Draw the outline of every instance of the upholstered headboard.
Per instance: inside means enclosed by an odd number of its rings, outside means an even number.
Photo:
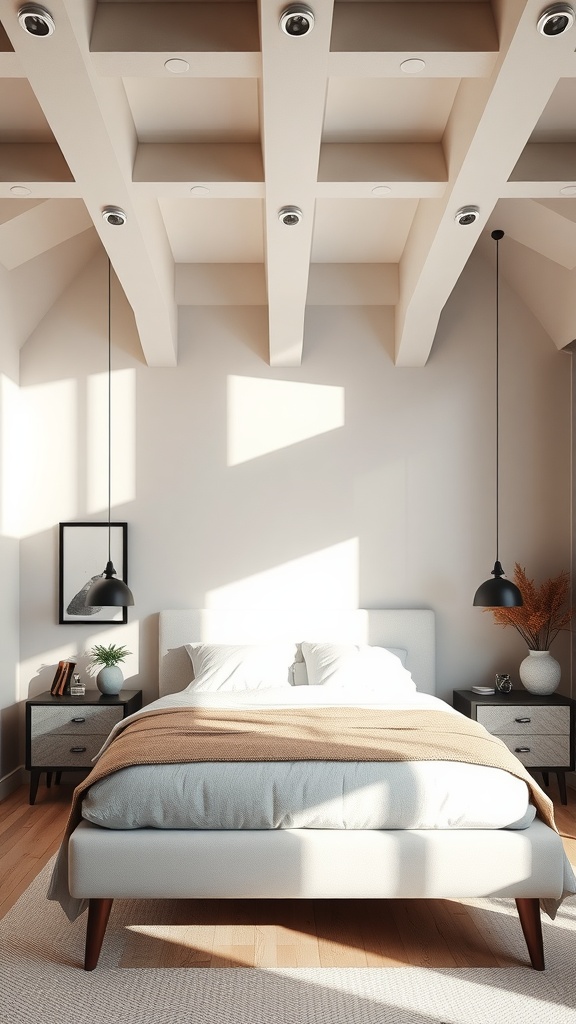
[[[161,611],[159,617],[159,696],[182,690],[192,680],[192,665],[183,645],[190,642],[235,643],[249,644],[304,641],[354,643],[406,649],[407,653],[406,667],[411,673],[419,691],[435,694],[435,621],[433,611],[427,609],[327,610],[263,610],[185,609]]]

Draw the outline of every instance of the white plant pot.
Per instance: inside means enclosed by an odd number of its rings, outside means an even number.
[[[560,683],[561,673],[561,667],[557,660],[548,651],[530,650],[527,657],[522,661],[519,667],[520,680],[525,688],[531,693],[539,695],[548,695],[554,692]]]
[[[117,695],[121,691],[124,679],[122,670],[117,666],[105,666],[98,672],[96,680],[98,688],[103,695]]]

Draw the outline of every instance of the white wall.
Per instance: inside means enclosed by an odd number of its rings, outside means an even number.
[[[0,576],[1,580],[0,591],[0,800],[5,794],[11,772],[21,763],[19,736],[19,718],[17,681],[19,653],[19,554],[18,531],[15,512],[18,482],[11,473],[18,462],[18,412],[19,404],[18,381],[19,352],[9,298],[8,275],[0,266]]]
[[[57,523],[64,520],[105,519],[105,407],[92,407],[93,378],[106,370],[106,267],[100,256],[67,292],[21,351],[21,386],[28,424],[29,487],[24,505],[21,562],[21,700],[48,687],[58,658],[77,656],[94,642],[113,640],[135,652],[125,666],[129,686],[143,686],[147,700],[156,696],[156,612],[164,607],[316,604],[432,607],[437,613],[439,690],[448,698],[453,688],[491,680],[495,671],[516,672],[525,650],[516,632],[495,627],[490,615],[472,607],[473,591],[489,574],[495,558],[495,480],[493,271],[479,258],[472,260],[443,314],[432,356],[424,369],[396,369],[390,360],[391,322],[386,310],[312,307],[307,316],[304,361],[300,368],[273,370],[266,364],[266,312],[264,308],[181,309],[179,368],[153,369],[144,366],[129,312],[114,295],[114,453],[113,518],[129,520],[129,581],[136,599],[126,627],[57,626]],[[570,356],[558,352],[537,323],[504,285],[501,290],[501,560],[510,576],[516,559],[537,577],[570,565]],[[568,684],[568,643],[558,642],[554,652],[564,667],[563,690]]]

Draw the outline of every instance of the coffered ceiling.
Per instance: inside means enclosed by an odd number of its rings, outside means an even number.
[[[475,246],[491,255],[490,229],[502,227],[507,235],[501,269],[560,349],[576,338],[576,25],[550,37],[537,30],[544,0],[441,1],[431,0],[310,0],[314,26],[305,36],[289,36],[278,24],[287,4],[273,0],[132,0],[47,0],[55,30],[47,36],[28,35],[17,19],[22,0],[0,0],[0,263],[19,288],[35,289],[25,328],[31,330],[98,247],[104,247],[133,310],[145,359],[153,366],[174,366],[178,358],[178,306],[258,304],[268,308],[270,364],[298,366],[307,348],[306,310],[314,304],[394,307],[396,364],[421,367],[429,356],[441,312]],[[111,205],[125,211],[125,225],[106,223],[101,212]],[[477,221],[458,224],[457,211],[470,206],[478,209]],[[299,208],[295,224],[283,224],[278,212],[286,206]]]

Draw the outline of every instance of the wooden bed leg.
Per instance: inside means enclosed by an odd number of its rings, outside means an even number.
[[[522,928],[532,965],[535,970],[545,970],[539,899],[535,898],[516,898],[516,904]]]
[[[85,971],[93,971],[97,965],[112,905],[113,900],[106,898],[91,898],[89,902],[84,967]]]

